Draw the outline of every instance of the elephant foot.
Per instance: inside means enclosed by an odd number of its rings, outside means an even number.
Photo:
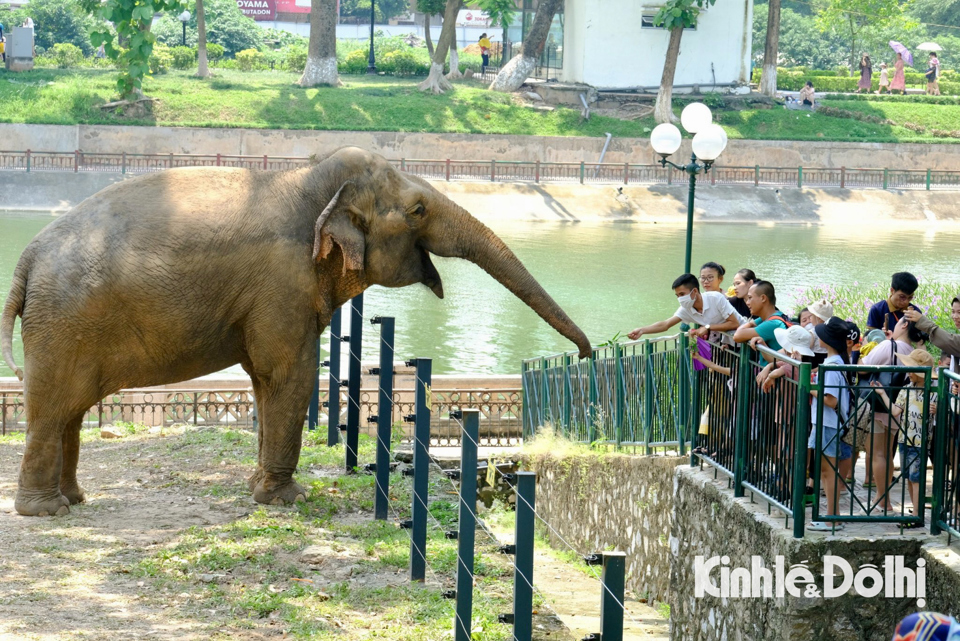
[[[249,491],[254,492],[263,479],[265,474],[264,470],[258,466],[255,472],[251,477],[247,479],[248,483],[248,487]]]
[[[20,514],[26,516],[61,516],[69,513],[69,499],[61,494],[58,490],[53,493],[45,493],[29,492],[19,489],[15,501],[15,510]]]
[[[291,479],[282,484],[270,483],[264,474],[262,479],[253,491],[254,500],[259,503],[273,505],[290,505],[296,502],[306,500],[307,492],[303,487]]]
[[[85,502],[86,498],[84,489],[74,482],[72,485],[61,485],[60,490],[62,495],[68,500],[70,505],[73,505]]]

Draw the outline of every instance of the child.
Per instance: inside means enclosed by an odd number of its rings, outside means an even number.
[[[816,386],[820,375],[824,377],[824,392],[822,414],[822,428],[819,446],[821,453],[821,482],[827,497],[827,515],[839,515],[838,491],[840,480],[838,473],[838,463],[853,456],[849,446],[841,441],[842,430],[850,414],[850,383],[843,372],[820,368],[813,381]],[[854,331],[859,335],[859,330],[837,317],[832,317],[827,323],[815,326],[815,331],[827,353],[824,365],[849,364],[849,339]],[[817,424],[820,400],[817,389],[811,391],[811,420],[812,428],[807,447],[817,449]],[[833,529],[843,529],[843,524],[838,522],[813,521],[808,528],[813,531],[829,531]]]
[[[891,93],[890,88],[890,82],[886,63],[881,63],[880,67],[879,88],[877,92],[878,95],[882,93],[886,89],[887,93]]]
[[[915,515],[919,513],[919,484],[921,480],[921,472],[926,455],[922,450],[923,406],[924,402],[923,393],[925,373],[908,373],[910,385],[902,391],[892,406],[889,398],[879,383],[873,382],[878,394],[889,409],[892,417],[899,427],[898,437],[901,467],[907,477],[909,491]],[[915,349],[908,355],[897,354],[900,364],[911,367],[935,367],[935,360],[925,349]],[[930,405],[930,419],[928,425],[928,438],[932,437],[937,398],[935,393],[931,392]],[[913,528],[922,527],[921,523],[909,523],[902,527]]]

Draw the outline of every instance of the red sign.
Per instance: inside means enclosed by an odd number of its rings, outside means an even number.
[[[237,0],[238,6],[243,14],[248,17],[258,21],[270,21],[275,20],[277,11],[276,0]]]
[[[277,11],[281,13],[310,13],[311,5],[310,0],[276,0]]]

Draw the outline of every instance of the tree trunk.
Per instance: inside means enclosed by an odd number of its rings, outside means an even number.
[[[301,87],[310,87],[320,85],[339,86],[343,83],[339,81],[336,56],[336,38],[337,0],[311,0],[310,31],[307,60],[303,74],[298,82]]]
[[[760,84],[760,93],[774,98],[777,88],[777,74],[778,52],[780,20],[780,0],[769,0],[769,5],[764,55]]]
[[[462,0],[447,0],[444,13],[442,29],[431,60],[431,67],[428,77],[417,86],[422,91],[431,91],[437,95],[447,90],[452,89],[452,85],[443,75],[444,64],[455,35],[456,19]]]
[[[497,76],[490,85],[489,90],[505,92],[511,92],[519,89],[536,65],[545,44],[555,14],[562,4],[563,0],[540,0],[537,12],[529,33],[524,36],[520,53],[503,66]]]
[[[198,35],[198,69],[197,76],[201,78],[206,78],[210,76],[208,66],[205,25],[205,17],[203,4],[203,0],[196,0],[196,11]]]
[[[447,80],[452,80],[461,79],[463,76],[459,69],[459,59],[456,39],[455,36],[450,49],[450,65],[449,63],[450,70],[446,76]]]
[[[672,91],[683,28],[678,27],[671,30],[669,42],[664,64],[660,87],[655,105],[654,115],[657,123],[676,122],[677,118],[672,111]]]
[[[430,18],[430,14],[424,14],[424,29],[426,46],[428,51],[428,56],[432,58],[434,51],[434,47],[431,34]]]

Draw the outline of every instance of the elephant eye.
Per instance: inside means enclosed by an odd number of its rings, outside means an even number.
[[[422,203],[419,203],[408,212],[414,216],[423,216],[425,213],[425,208]]]

